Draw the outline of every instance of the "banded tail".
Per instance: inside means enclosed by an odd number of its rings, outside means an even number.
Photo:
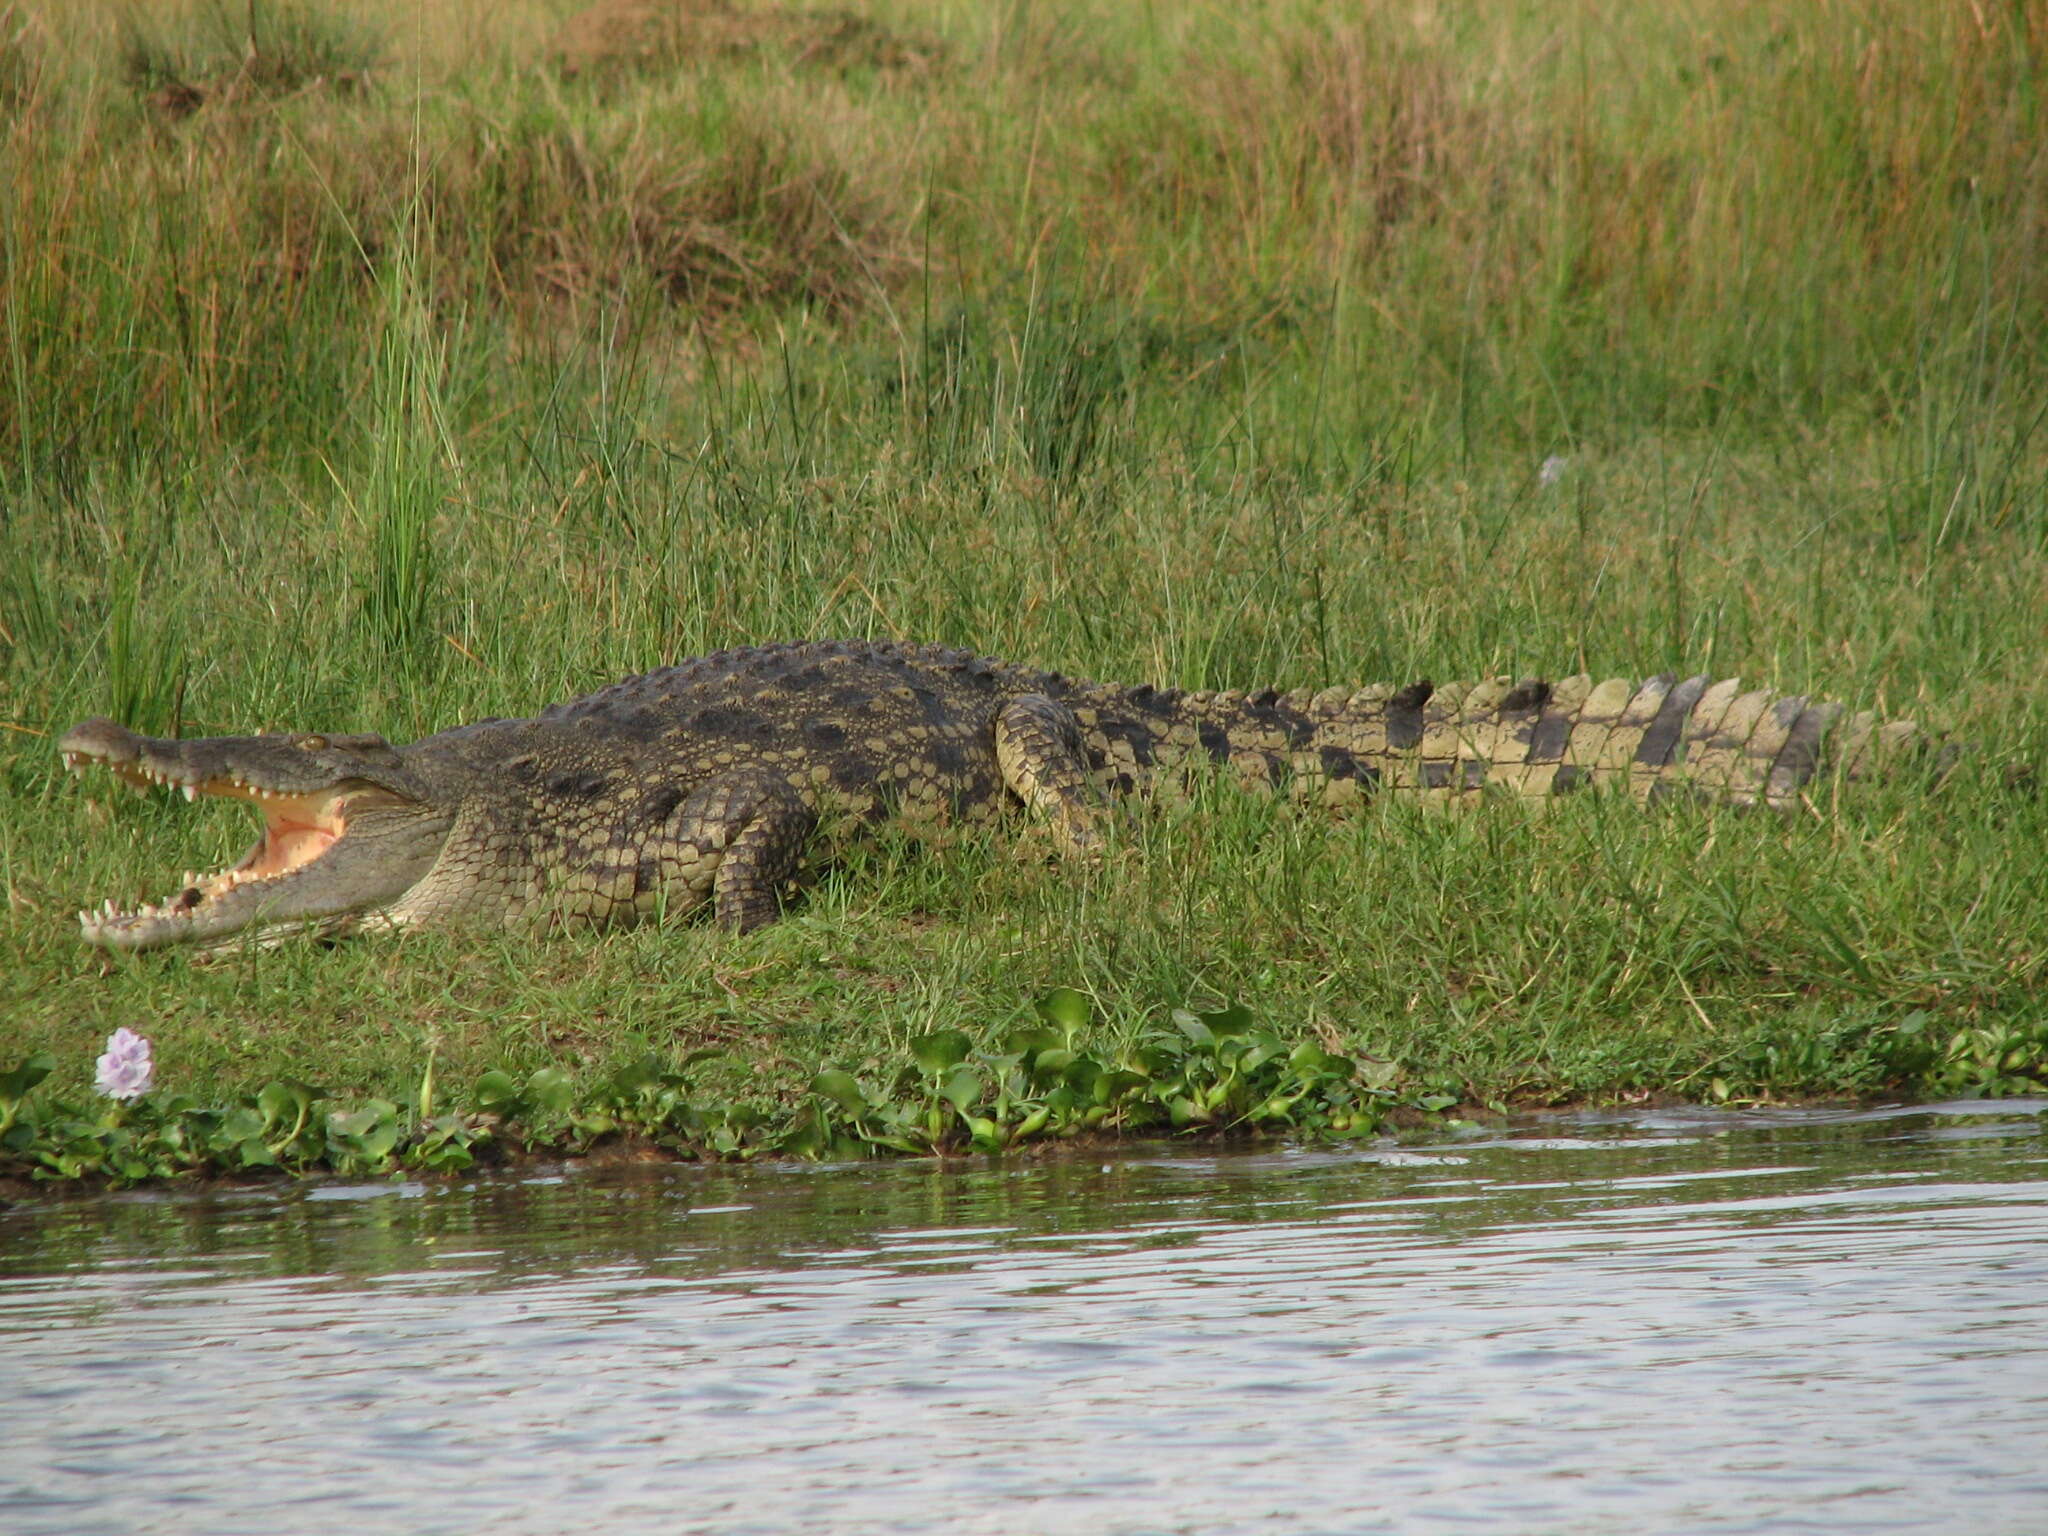
[[[1112,782],[1138,780],[1203,751],[1254,784],[1289,784],[1295,797],[1342,805],[1380,787],[1450,801],[1503,792],[1539,798],[1598,783],[1624,783],[1639,799],[1686,791],[1737,805],[1791,806],[1826,759],[1853,775],[1921,736],[1910,719],[1880,724],[1871,712],[1849,713],[1842,704],[1741,687],[1740,680],[1666,674],[1638,682],[1579,675],[1556,681],[1493,679],[1477,683],[1250,694],[1125,690],[1106,708],[1077,710],[1097,764]]]

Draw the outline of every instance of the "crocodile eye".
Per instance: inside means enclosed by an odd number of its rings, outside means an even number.
[[[303,750],[312,751],[324,750],[328,745],[327,738],[317,735],[308,735],[298,739],[296,745]]]

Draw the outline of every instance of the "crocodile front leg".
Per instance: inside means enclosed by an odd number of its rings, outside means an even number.
[[[1032,809],[1046,815],[1065,843],[1075,851],[1088,851],[1100,845],[1099,812],[1080,723],[1069,708],[1046,695],[1033,693],[1015,696],[1003,705],[994,719],[995,752],[1005,785]]]
[[[721,780],[701,787],[682,805],[673,835],[672,867],[701,898],[707,865],[716,922],[744,933],[775,921],[780,912],[779,891],[795,871],[818,819],[816,811],[786,781],[764,777]]]

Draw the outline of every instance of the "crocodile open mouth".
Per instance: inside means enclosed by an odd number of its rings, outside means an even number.
[[[105,767],[144,795],[153,787],[169,787],[191,801],[203,796],[246,800],[262,815],[262,836],[237,863],[210,874],[184,873],[177,891],[157,902],[142,902],[129,910],[109,898],[98,911],[81,910],[77,916],[88,937],[101,941],[134,926],[193,921],[206,905],[241,888],[279,880],[312,864],[336,844],[348,829],[342,788],[297,794],[269,790],[238,777],[183,780],[138,761],[114,761],[81,751],[64,752],[65,767],[80,773],[89,767]]]

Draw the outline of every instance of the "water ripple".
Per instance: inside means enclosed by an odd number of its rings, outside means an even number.
[[[934,1168],[591,1170],[502,1179],[54,1202],[0,1213],[0,1528],[22,1536],[388,1527],[427,1532],[920,1531],[2039,1531],[2048,1494],[2048,1148],[2032,1103],[1873,1110],[1589,1117],[1432,1148],[1115,1157]]]

